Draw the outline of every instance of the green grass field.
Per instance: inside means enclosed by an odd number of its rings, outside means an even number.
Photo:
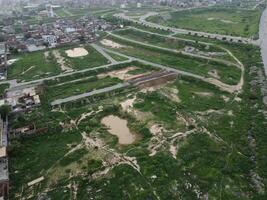
[[[3,96],[5,92],[5,90],[9,88],[9,84],[0,84],[0,96]]]
[[[65,47],[60,49],[61,56],[63,56],[64,57],[66,62],[72,69],[77,70],[81,70],[87,68],[91,68],[106,64],[108,63],[108,60],[99,53],[92,47],[88,45],[83,47],[88,51],[88,55],[80,57],[76,57],[74,58],[68,57],[65,51],[76,47],[72,46],[73,47]]]
[[[153,62],[165,65],[174,68],[186,71],[205,76],[209,76],[208,73],[211,70],[217,70],[221,80],[226,83],[231,84],[235,84],[239,82],[240,76],[240,69],[234,66],[228,66],[224,64],[197,58],[193,58],[189,56],[186,56],[175,53],[173,53],[166,51],[148,47],[136,44],[110,36],[109,39],[110,39],[118,43],[127,46],[116,50],[127,55],[132,56]]]
[[[54,75],[59,74],[61,70],[60,69],[55,59],[51,53],[50,51],[48,54],[46,59],[45,52],[43,51],[39,51],[37,52],[19,55],[17,58],[20,59],[17,61],[12,65],[8,68],[8,79],[16,79],[19,81],[32,80],[50,76]]]
[[[38,79],[55,75],[61,73],[60,65],[57,61],[52,51],[54,50],[48,50],[46,51],[40,51],[27,54],[23,54],[16,57],[20,59],[13,64],[13,65],[8,68],[8,79],[16,79],[19,81],[26,81]],[[102,65],[108,64],[108,60],[99,53],[92,47],[88,45],[88,46],[83,47],[88,51],[88,55],[80,57],[76,57],[74,58],[68,57],[65,51],[76,47],[78,46],[71,46],[54,49],[59,51],[66,65],[74,70],[83,70],[83,69],[96,67]]]
[[[181,38],[177,37],[177,40],[175,37],[169,38],[167,37],[154,34],[147,33],[134,29],[124,29],[126,30],[121,30],[113,32],[117,35],[119,35],[132,40],[140,42],[170,49],[181,50],[181,51],[185,49],[185,47],[193,47],[197,50],[201,52],[206,53],[206,56],[209,56],[209,53],[220,53],[211,57],[230,61],[234,61],[232,57],[228,55],[226,51],[222,49],[217,46],[212,45],[208,45],[196,42],[195,40],[191,41],[186,41]]]
[[[116,78],[97,76],[106,72],[137,65],[138,69],[132,70],[127,74],[138,74],[154,70],[151,66],[139,64],[136,60],[129,64],[121,64],[108,68],[76,73],[44,82],[44,93],[41,97],[42,105],[31,111],[9,116],[10,129],[19,128],[33,123],[38,128],[48,127],[48,131],[41,135],[29,136],[11,140],[9,148],[10,186],[10,199],[15,200],[27,199],[32,200],[41,199],[40,194],[44,195],[43,199],[59,200],[66,199],[89,200],[87,199],[108,200],[130,199],[135,200],[188,200],[194,199],[235,200],[266,200],[267,182],[267,148],[266,119],[261,112],[266,109],[262,101],[261,84],[257,78],[258,72],[263,70],[260,49],[253,45],[235,44],[189,36],[194,40],[211,42],[215,45],[229,49],[245,65],[244,85],[240,93],[230,93],[221,91],[215,86],[197,79],[179,75],[177,79],[164,84],[143,89],[137,88],[126,89],[117,93],[94,97],[90,103],[86,101],[77,102],[51,110],[48,104],[51,100],[66,97],[122,82]],[[216,69],[221,80],[230,84],[236,83],[240,77],[240,71],[235,67],[148,47],[109,36],[107,38],[124,46],[113,50],[156,63],[206,76],[210,70]],[[101,123],[101,119],[109,115],[115,115],[127,121],[127,125],[136,138],[134,143],[127,145],[120,145],[116,136],[109,133],[108,128]],[[60,49],[61,53],[69,64],[90,67],[89,63],[95,63],[92,57],[69,59],[64,54],[65,49]],[[142,36],[134,33],[122,32],[126,36],[131,37],[135,40],[145,41],[144,36],[153,44],[166,45],[170,43],[148,35]],[[27,59],[18,61],[25,65],[29,62],[36,63],[44,58],[37,51],[36,60],[30,59],[33,54],[29,54]],[[29,182],[44,176],[44,181],[28,187]],[[251,66],[256,66],[256,73],[250,73]],[[120,56],[110,54],[114,59],[121,60]],[[26,71],[23,67],[15,66],[17,70]],[[248,136],[254,137],[252,144]],[[128,109],[123,108],[126,104],[130,105]],[[259,83],[252,86],[251,81]]]
[[[57,200],[70,198],[73,194],[73,189],[67,186],[77,184],[77,199],[84,200],[89,198],[106,199],[142,199],[146,198],[175,199],[179,198],[190,199],[197,199],[196,189],[203,195],[207,194],[214,199],[220,198],[227,199],[240,199],[236,194],[243,194],[250,193],[250,197],[243,197],[244,200],[249,200],[251,196],[260,197],[254,192],[249,175],[250,171],[255,169],[248,156],[250,154],[245,133],[249,128],[248,117],[254,113],[249,106],[249,90],[246,86],[242,96],[244,103],[234,101],[235,95],[222,92],[209,84],[189,78],[182,77],[166,85],[155,91],[145,93],[141,92],[120,97],[112,97],[107,100],[100,101],[93,107],[97,108],[100,105],[105,107],[112,104],[116,106],[123,100],[138,95],[134,108],[143,113],[143,121],[138,121],[128,114],[117,109],[109,109],[100,114],[84,119],[78,127],[69,132],[64,132],[56,126],[59,120],[65,122],[77,119],[81,114],[91,112],[93,104],[77,107],[73,107],[65,113],[59,112],[50,112],[48,116],[43,116],[42,120],[52,121],[50,128],[57,132],[50,132],[45,135],[12,141],[11,152],[11,172],[10,176],[12,181],[11,196],[15,200],[24,197],[31,199],[36,198],[38,193],[46,191],[46,196]],[[135,157],[140,168],[140,172],[125,164],[115,166],[107,174],[97,179],[90,178],[94,172],[103,170],[103,164],[102,159],[106,159],[111,156],[108,152],[95,148],[81,148],[66,155],[67,152],[83,143],[80,133],[85,131],[92,138],[100,138],[107,143],[106,148],[112,147],[117,152],[122,153],[126,156]],[[169,150],[170,139],[166,140],[155,156],[149,156],[149,148],[151,136],[147,127],[154,123],[160,123],[166,130],[162,136],[167,137],[175,133],[190,130],[195,126],[188,127],[177,118],[177,112],[186,119],[195,119],[197,126],[206,127],[210,134],[205,133],[200,130],[195,133],[177,140],[174,144],[178,147],[177,158],[172,157]],[[127,120],[132,130],[141,135],[139,140],[134,144],[126,146],[117,146],[114,136],[109,135],[100,123],[101,118],[109,114],[121,115]],[[44,175],[45,181],[32,187],[28,187],[26,183]],[[166,92],[175,88],[179,91],[175,94],[180,98],[181,102],[175,102],[173,96],[168,96]],[[210,114],[202,115],[197,113],[213,110]],[[210,93],[212,96],[201,96],[196,93]],[[185,187],[188,183],[193,184],[192,188]],[[230,101],[226,102],[222,96],[228,97]],[[228,115],[227,111],[232,111],[234,115]],[[246,50],[240,50],[241,55]],[[263,159],[260,163],[267,162]],[[213,136],[221,138],[217,140]],[[29,113],[25,116],[34,115]],[[262,151],[259,155],[264,155]]]
[[[88,78],[75,82],[66,83],[62,85],[49,86],[46,91],[46,93],[45,98],[46,98],[48,102],[50,102],[54,100],[64,98],[75,95],[81,94],[87,92],[89,92],[95,89],[99,89],[110,86],[114,85],[121,82],[120,79],[107,77],[108,78],[99,79],[95,77],[88,77]]]
[[[192,30],[223,34],[230,35],[249,37],[256,35],[258,32],[258,25],[261,14],[261,10],[242,10],[219,8],[206,8],[204,9],[196,9],[188,11],[182,11],[170,13],[165,15],[155,16],[148,18],[148,22],[149,21],[165,25],[170,26]]]

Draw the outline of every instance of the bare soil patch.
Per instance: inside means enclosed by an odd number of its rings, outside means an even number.
[[[85,48],[79,47],[78,48],[70,49],[71,50],[67,50],[64,52],[68,55],[67,56],[72,58],[85,56],[89,54],[87,50]]]

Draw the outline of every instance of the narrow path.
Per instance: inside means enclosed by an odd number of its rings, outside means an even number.
[[[63,99],[58,99],[52,102],[51,101],[51,106],[57,106],[61,104],[69,102],[74,101],[88,97],[93,96],[99,94],[106,93],[115,90],[127,87],[128,85],[129,87],[129,83],[119,83],[119,84],[104,88],[85,93],[73,96],[68,97]]]
[[[94,44],[91,44],[92,47],[101,54],[112,64],[116,64],[119,63],[115,60],[108,54],[100,48],[98,48],[100,47]]]

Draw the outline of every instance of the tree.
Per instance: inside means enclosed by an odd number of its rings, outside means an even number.
[[[6,105],[2,105],[0,108],[0,114],[3,120],[4,119],[9,115],[9,114],[11,110],[11,107],[10,106],[5,104]]]

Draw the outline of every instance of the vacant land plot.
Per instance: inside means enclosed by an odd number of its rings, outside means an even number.
[[[12,65],[8,68],[8,79],[16,79],[19,81],[31,80],[58,74],[61,71],[54,56],[52,55],[51,51],[40,51],[32,53],[26,54],[25,54],[18,56],[18,61],[17,61]]]
[[[76,57],[71,54],[72,57],[69,56],[68,53],[73,53],[73,51],[69,51],[74,49],[72,48],[76,48],[77,49],[79,47],[65,47],[60,49],[60,52],[61,54],[65,59],[66,64],[70,67],[75,70],[79,70],[87,68],[91,68],[106,64],[108,63],[108,60],[95,50],[93,47],[89,46],[84,46],[86,47],[80,48],[87,50],[82,52],[84,54],[79,54],[82,56],[78,56]]]
[[[10,128],[22,128],[27,125],[34,124],[38,128],[48,127],[48,131],[40,135],[12,140],[9,148],[10,162],[10,199],[14,200],[27,199],[74,199],[81,200],[96,199],[103,200],[126,199],[207,199],[264,199],[267,190],[266,159],[267,150],[266,123],[262,110],[265,109],[260,93],[261,79],[254,79],[263,72],[259,48],[247,45],[228,44],[216,41],[216,43],[230,50],[245,66],[245,82],[241,94],[230,94],[219,90],[214,86],[196,79],[182,76],[166,84],[154,86],[140,90],[126,90],[119,94],[102,96],[94,99],[89,103],[85,101],[51,110],[48,106],[43,105],[30,112],[10,116],[9,120]],[[123,46],[112,50],[154,62],[202,75],[207,75],[211,70],[215,70],[222,80],[228,83],[237,82],[240,77],[240,72],[236,67],[221,65],[215,62],[183,56],[114,38],[107,38]],[[42,100],[47,96],[48,101],[54,98],[63,97],[103,86],[124,77],[125,73],[132,74],[146,73],[150,66],[139,67],[138,63],[111,69],[104,69],[74,74],[45,82],[46,89]],[[126,121],[130,132],[136,135],[135,142],[122,146],[118,137],[109,133],[109,128],[101,123],[102,119],[112,114]],[[41,182],[28,186],[35,180],[41,180]]]
[[[187,41],[179,38],[162,36],[155,34],[143,32],[135,29],[124,29],[126,30],[121,30],[113,32],[117,35],[118,35],[140,42],[150,44],[161,47],[178,50],[183,51],[189,51],[194,54],[217,58],[220,58],[226,60],[233,61],[233,58],[224,50],[216,46],[212,45],[208,45],[194,41]],[[191,51],[189,50],[187,49],[191,49]]]
[[[51,127],[55,128],[55,133],[50,132],[45,135],[12,141],[11,156],[11,178],[13,185],[10,192],[13,199],[36,197],[42,193],[46,197],[57,199],[67,199],[75,195],[80,200],[85,200],[89,198],[106,199],[123,199],[129,197],[133,199],[141,199],[149,197],[164,199],[167,195],[172,200],[181,194],[188,199],[196,199],[198,195],[204,196],[208,194],[213,197],[230,197],[234,199],[237,192],[242,193],[251,190],[248,172],[253,168],[248,158],[242,154],[246,149],[234,148],[232,141],[238,141],[246,129],[246,125],[241,132],[231,129],[232,123],[242,122],[245,118],[240,118],[242,111],[246,106],[233,101],[234,95],[226,94],[208,84],[192,79],[179,78],[175,81],[164,86],[134,93],[119,97],[114,97],[96,103],[93,110],[90,104],[77,108],[73,107],[69,110],[54,111],[50,113],[52,119],[60,114],[65,116],[61,123],[63,128],[58,128],[55,123]],[[120,145],[117,137],[108,133],[108,128],[100,123],[108,115],[115,115],[126,121],[130,131],[138,135],[134,143],[126,145]],[[43,181],[30,187],[26,184],[42,176]],[[127,103],[128,109],[125,110],[119,106],[130,100],[131,103]],[[239,141],[237,145],[246,147],[246,142]],[[215,119],[213,125],[209,127],[211,119]],[[216,187],[221,184],[231,187]],[[227,115],[228,111],[232,111],[232,115]],[[221,130],[222,125],[227,131]],[[103,107],[100,111],[97,106]],[[186,188],[187,184],[193,187]],[[28,116],[33,114],[28,112]],[[137,192],[142,188],[142,192]]]
[[[229,66],[221,63],[215,62],[208,60],[193,58],[189,56],[185,56],[177,53],[173,53],[166,51],[158,49],[140,45],[113,37],[109,37],[110,40],[120,44],[125,47],[116,49],[116,51],[132,56],[153,62],[161,64],[174,68],[190,72],[197,74],[206,76],[210,76],[209,73],[215,70],[220,80],[226,83],[231,84],[235,84],[239,82],[241,73],[240,69],[235,66]]]
[[[67,97],[92,91],[92,90],[107,87],[121,82],[119,79],[115,78],[111,78],[107,77],[102,79],[99,79],[95,77],[87,77],[89,78],[82,79],[78,81],[62,84],[57,85],[48,87],[46,91],[46,97],[49,102],[56,99],[66,98]]]
[[[164,25],[187,29],[192,30],[223,34],[247,37],[254,36],[258,31],[258,23],[260,18],[261,12],[260,10],[242,10],[219,8],[214,8],[208,9],[196,9],[188,11],[175,12],[168,14],[161,15],[148,18],[148,21],[159,23]]]

